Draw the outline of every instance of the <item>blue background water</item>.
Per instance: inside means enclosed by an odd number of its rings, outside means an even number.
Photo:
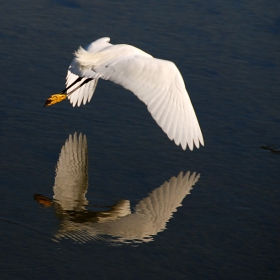
[[[261,149],[262,144],[279,148],[280,98],[280,28],[280,1],[148,1],[46,1],[15,1],[1,4],[0,51],[1,64],[0,129],[0,191],[1,279],[239,279],[280,279],[279,261],[280,257],[279,232],[280,200],[279,181],[280,155]],[[89,153],[89,186],[87,198],[92,204],[109,205],[122,198],[130,200],[133,206],[157,187],[182,171],[195,171],[202,176],[167,225],[167,229],[154,237],[154,241],[134,247],[128,245],[113,247],[101,242],[93,242],[80,245],[69,241],[53,242],[52,238],[60,224],[53,209],[42,207],[33,200],[33,193],[41,193],[52,198],[55,168],[61,148],[68,136],[79,131],[87,136]],[[66,101],[49,108],[43,108],[46,97],[64,88],[66,70],[77,47],[108,35],[113,43],[126,43],[136,46],[157,57],[174,61],[182,73],[204,135],[205,147],[192,152],[183,150],[170,141],[152,119],[145,106],[133,94],[110,82],[100,81],[91,103],[75,109]]]

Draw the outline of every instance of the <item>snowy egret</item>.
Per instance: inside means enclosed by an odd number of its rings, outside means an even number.
[[[193,150],[193,143],[198,149],[200,144],[204,145],[204,141],[198,121],[182,77],[178,69],[173,62],[154,58],[147,53],[133,46],[124,44],[113,45],[109,43],[110,38],[106,37],[97,40],[88,45],[84,50],[81,46],[75,53],[75,58],[70,65],[66,79],[66,87],[62,92],[53,95],[46,101],[45,106],[49,106],[68,98],[73,106],[80,106],[82,102],[85,104],[91,100],[99,78],[111,81],[122,86],[131,91],[142,101],[146,104],[150,113],[157,123],[167,135],[171,141],[173,139],[176,145],[181,145],[184,151],[188,145],[190,150]]]

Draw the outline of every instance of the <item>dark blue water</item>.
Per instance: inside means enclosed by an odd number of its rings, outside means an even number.
[[[1,258],[0,273],[1,279],[236,279],[280,279],[279,263],[280,255],[279,233],[280,203],[280,156],[277,152],[280,147],[280,95],[280,28],[280,1],[149,1],[57,1],[14,1],[1,4],[0,51],[1,64],[0,111],[0,216]],[[170,141],[152,119],[145,106],[133,94],[110,82],[100,81],[91,103],[75,109],[66,101],[49,108],[42,108],[48,95],[63,90],[66,72],[74,50],[103,36],[110,36],[112,44],[125,43],[136,46],[157,57],[174,61],[182,73],[200,123],[206,146],[192,152],[183,150]],[[88,211],[98,211],[94,206],[110,206],[122,199],[129,201],[132,210],[165,182],[182,172],[196,172],[200,177],[188,195],[182,198],[182,206],[176,208],[164,227],[160,227],[149,242],[134,244],[107,242],[111,234],[79,244],[72,239],[55,239],[64,221],[55,206],[46,207],[33,199],[34,193],[43,195],[53,201],[56,164],[65,141],[76,132],[86,134],[88,154],[88,187],[86,195],[89,204]],[[273,151],[261,149],[261,145],[273,147]]]

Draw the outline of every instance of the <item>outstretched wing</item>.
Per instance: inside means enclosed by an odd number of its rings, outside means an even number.
[[[160,187],[156,189],[146,198],[140,201],[136,207],[135,211],[137,215],[144,216],[147,222],[150,226],[152,234],[155,234],[165,229],[166,227],[166,223],[169,221],[173,214],[181,204],[186,195],[190,194],[191,190],[198,180],[200,176],[199,174],[187,172],[185,175],[181,171],[177,177],[173,177],[168,181],[167,181]]]
[[[150,57],[144,57],[140,55],[136,55],[119,60],[108,65],[103,65],[93,68],[102,78],[110,80],[121,85],[132,92],[142,101],[147,105],[149,111],[157,123],[168,136],[170,140],[174,140],[176,145],[180,145],[186,150],[187,144],[192,151],[194,142],[199,149],[199,143],[204,144],[203,138],[197,118],[190,99],[187,92],[181,75],[175,64],[171,62]]]
[[[172,141],[173,139],[177,145],[181,145],[184,150],[188,145],[191,151],[193,148],[193,142],[198,149],[200,144],[204,145],[202,133],[194,110],[181,75],[175,64],[169,61],[154,58],[140,50],[131,46],[125,45],[116,45],[99,52],[91,54],[80,48],[76,53],[76,59],[85,73],[85,77],[87,69],[92,69],[92,77],[99,77],[121,85],[132,92],[142,101],[147,105],[149,111],[158,124]]]

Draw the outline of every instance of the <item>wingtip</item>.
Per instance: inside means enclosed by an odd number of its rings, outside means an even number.
[[[199,146],[204,146],[204,142],[202,138],[202,141],[200,138],[199,142],[195,143],[196,142],[192,142],[191,146],[190,144],[186,142],[187,143],[182,143],[178,144],[178,146],[180,145],[184,151],[185,151],[188,147],[190,151],[193,151],[194,150],[194,146],[198,149],[201,147]]]

